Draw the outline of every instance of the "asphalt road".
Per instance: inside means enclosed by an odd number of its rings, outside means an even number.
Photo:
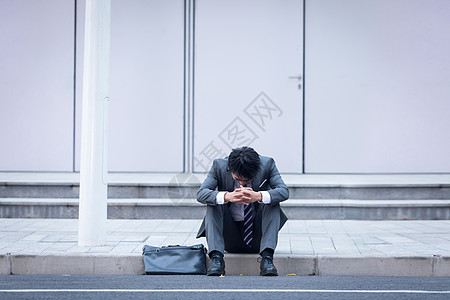
[[[0,299],[67,299],[215,299],[219,298],[232,299],[246,299],[250,298],[267,299],[450,299],[450,278],[405,277],[317,276],[290,276],[270,277],[248,276],[226,276],[222,278],[202,276],[87,276],[75,275],[69,276],[25,275],[5,275],[0,277]]]

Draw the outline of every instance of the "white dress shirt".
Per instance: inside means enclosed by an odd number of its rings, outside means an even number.
[[[234,221],[244,221],[244,204],[235,203],[231,203],[230,208],[230,212],[232,217]],[[265,204],[269,204],[271,203],[271,199],[270,194],[266,191],[261,191],[262,196],[262,200],[259,202]],[[222,205],[225,203],[224,196],[226,192],[219,192],[216,197],[216,204],[218,205]],[[239,188],[241,186],[235,181],[234,180],[235,184],[234,185],[235,189]],[[251,183],[247,186],[251,188]]]

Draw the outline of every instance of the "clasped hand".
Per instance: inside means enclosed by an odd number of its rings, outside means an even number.
[[[225,193],[224,198],[225,202],[229,202],[238,203],[242,204],[247,205],[254,202],[263,200],[262,199],[262,195],[260,192],[256,192],[254,191],[250,188],[241,186],[240,188],[236,189],[232,192],[229,192]]]

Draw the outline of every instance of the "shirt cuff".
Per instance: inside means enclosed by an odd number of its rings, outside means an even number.
[[[270,204],[271,202],[271,197],[268,191],[261,191],[262,196],[262,200],[261,202],[265,204]]]
[[[226,192],[219,192],[216,197],[216,203],[217,205],[221,205],[224,204],[225,200],[224,201],[224,196]]]

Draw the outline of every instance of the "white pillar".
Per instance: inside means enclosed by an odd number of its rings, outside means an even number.
[[[83,82],[82,120],[81,149],[80,186],[78,246],[98,246],[106,244],[107,196],[107,133],[109,90],[109,68],[110,34],[111,0],[86,0],[85,26],[84,67]]]

